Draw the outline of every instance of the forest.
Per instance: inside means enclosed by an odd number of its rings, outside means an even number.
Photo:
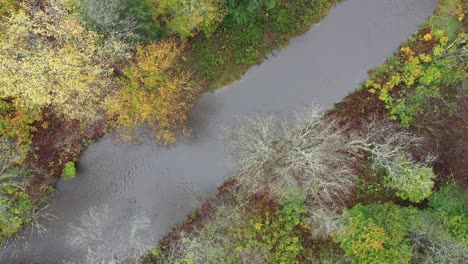
[[[177,225],[142,255],[119,260],[123,263],[463,263],[468,257],[468,169],[465,156],[468,149],[468,108],[467,55],[468,33],[466,0],[440,0],[434,14],[383,64],[369,71],[369,78],[330,110],[313,103],[294,118],[283,118],[268,114],[253,114],[239,117],[225,132],[226,146],[236,160],[235,173],[219,187],[216,196],[208,199],[182,223]],[[142,126],[161,147],[173,148],[179,139],[191,136],[189,112],[201,96],[240,79],[252,66],[262,63],[271,52],[285,47],[291,38],[300,35],[322,19],[340,0],[330,0],[0,0],[0,244],[15,239],[16,234],[26,227],[41,230],[39,219],[48,217],[47,204],[57,181],[73,179],[77,175],[76,161],[87,146],[107,133],[115,133],[124,141],[137,140]],[[115,263],[101,255],[104,247],[86,248],[88,263]],[[83,230],[76,228],[78,245]]]

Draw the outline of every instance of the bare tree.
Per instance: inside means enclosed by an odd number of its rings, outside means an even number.
[[[159,257],[156,263],[164,264],[175,263],[221,263],[234,253],[229,245],[235,242],[233,237],[226,236],[226,233],[234,226],[243,224],[245,219],[241,214],[240,207],[222,205],[217,207],[212,218],[199,230],[195,230],[187,234],[181,233],[182,238],[177,242],[178,244],[172,246]],[[268,259],[270,252],[264,248],[253,245],[251,248],[243,248],[241,252],[236,252],[239,256],[241,263],[268,263]]]
[[[412,157],[411,150],[419,147],[422,142],[422,139],[411,133],[405,131],[399,130],[396,124],[386,121],[377,121],[368,122],[363,129],[352,135],[351,140],[349,144],[353,147],[364,151],[370,154],[376,165],[384,168],[391,167],[391,162],[398,157],[403,155],[410,158]],[[431,163],[435,158],[429,154],[423,162],[424,163]]]
[[[262,189],[268,189],[281,198],[285,189],[292,188],[299,188],[307,195],[311,204],[311,211],[313,215],[317,208],[328,212],[320,211],[322,216],[332,216],[334,211],[339,211],[351,199],[357,175],[353,167],[355,163],[354,154],[346,136],[332,120],[324,120],[321,107],[313,105],[302,114],[296,116],[295,122],[289,123],[270,115],[257,115],[242,117],[227,131],[227,144],[237,157],[240,168],[237,178],[244,190],[248,193],[253,193]],[[315,219],[320,219],[319,215],[315,215]]]
[[[84,263],[88,263],[92,264],[97,263],[107,264],[112,263],[119,263],[122,257],[123,252],[129,251],[123,246],[130,243],[130,256],[134,259],[138,259],[149,247],[148,228],[151,221],[147,218],[135,218],[129,226],[129,237],[123,237],[118,235],[125,232],[119,232],[113,225],[109,224],[110,216],[110,212],[109,207],[105,206],[101,208],[93,207],[89,209],[80,217],[78,225],[69,225],[68,236],[68,242],[72,247],[81,249],[86,252]],[[118,240],[117,246],[108,242]]]
[[[436,224],[430,215],[426,214],[422,214],[420,221],[413,221],[410,230],[410,238],[413,245],[413,263],[430,264],[440,264],[463,263],[468,257],[468,248],[465,242],[462,241],[456,237],[449,235],[446,231],[442,230],[440,225]]]
[[[468,37],[464,36],[461,36],[453,41],[451,44],[446,47],[445,52],[445,53],[434,58],[436,59],[440,59],[450,57],[456,57],[464,63],[465,63],[464,57],[468,56]],[[453,47],[453,50],[449,50],[452,49]]]
[[[328,210],[325,208],[311,208],[309,211],[310,216],[309,217],[309,224],[312,228],[311,230],[314,237],[319,238],[327,238],[328,236],[339,228],[339,222],[342,217],[342,215],[336,211]]]
[[[436,177],[430,165],[436,158],[429,153],[420,157],[418,162],[412,156],[412,150],[419,148],[423,139],[407,132],[398,130],[395,124],[388,122],[384,122],[378,123],[374,121],[369,123],[364,129],[357,134],[353,135],[352,139],[349,143],[352,147],[362,150],[370,154],[373,164],[374,169],[385,169],[387,174],[386,181],[389,187],[397,189],[397,195],[404,199],[414,202],[419,202],[428,197],[434,184],[433,179]]]
[[[110,263],[111,260],[117,258],[118,250],[107,243],[105,236],[107,229],[105,219],[109,212],[108,207],[99,208],[95,207],[92,207],[81,216],[78,225],[69,225],[69,231],[68,240],[69,244],[75,248],[80,248],[86,250],[86,263]]]
[[[79,7],[82,11],[85,22],[89,24],[99,32],[105,35],[106,37],[110,37],[120,41],[129,42],[134,42],[137,38],[136,30],[139,28],[136,19],[132,16],[125,12],[128,5],[128,0],[77,0]]]

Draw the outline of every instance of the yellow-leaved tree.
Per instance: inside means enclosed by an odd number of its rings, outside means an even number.
[[[75,14],[69,14],[66,8],[66,0],[50,0],[40,7],[29,4],[23,4],[20,10],[14,14],[1,24],[0,49],[0,97],[13,99],[18,106],[27,109],[38,111],[49,108],[57,115],[67,119],[77,119],[81,121],[95,120],[100,110],[102,99],[109,87],[112,70],[104,62],[105,55],[102,47],[99,43],[101,37],[94,32],[86,30],[79,22]]]
[[[191,132],[187,126],[188,112],[200,91],[191,80],[189,73],[178,70],[176,63],[180,58],[180,50],[174,42],[167,41],[160,43],[154,43],[137,49],[135,63],[126,68],[123,88],[107,99],[107,109],[109,114],[116,118],[117,124],[132,129],[147,124],[151,127],[158,142],[165,144],[175,143],[176,139],[175,133],[180,130],[186,135]]]

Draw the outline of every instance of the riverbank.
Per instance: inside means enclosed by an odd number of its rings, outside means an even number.
[[[185,43],[169,32],[164,38],[175,40],[183,51],[170,70],[180,68],[185,72],[191,72],[190,82],[197,83],[198,91],[189,98],[167,98],[167,100],[178,100],[177,104],[188,104],[179,112],[175,111],[166,117],[169,128],[159,125],[158,130],[163,127],[169,141],[173,143],[175,131],[183,128],[189,130],[185,125],[188,121],[184,116],[198,97],[200,91],[208,91],[227,84],[240,78],[251,66],[261,63],[272,50],[285,46],[290,38],[301,34],[327,14],[338,1],[332,0],[309,1],[309,0],[291,2],[287,1],[278,1],[274,7],[264,9],[263,18],[249,19],[240,26],[227,20],[221,23],[215,32],[210,35],[200,34],[190,35]],[[98,121],[92,122],[83,122],[79,120],[68,120],[48,107],[32,114],[12,105],[9,98],[2,107],[8,110],[2,117],[2,124],[11,131],[4,136],[15,137],[19,148],[24,149],[27,156],[22,161],[15,163],[13,167],[26,167],[33,175],[28,182],[14,183],[15,196],[20,198],[8,197],[8,221],[2,224],[7,232],[1,236],[9,237],[26,222],[33,220],[32,208],[41,208],[46,194],[50,196],[50,187],[54,186],[63,173],[65,164],[76,163],[81,152],[92,142],[99,139],[107,132],[120,125],[118,115],[106,116],[99,116]],[[121,90],[125,92],[125,88],[120,87],[119,81],[127,69],[136,62],[119,60],[110,65],[114,72],[112,86],[113,90]],[[143,111],[140,106],[123,104],[116,112],[123,109]],[[130,116],[135,120],[131,125],[141,125],[146,119],[136,116]],[[18,4],[14,9],[8,9],[8,12],[17,12]],[[47,5],[38,5],[42,10],[47,10]],[[20,212],[13,213],[14,208],[20,208]],[[28,206],[17,206],[20,204],[28,204]],[[10,223],[15,218],[14,225]],[[76,7],[72,7],[72,14]],[[176,115],[183,116],[171,118]],[[104,101],[104,97],[98,100]],[[105,115],[102,111],[99,115]]]
[[[280,164],[285,160],[268,163],[267,175],[260,176],[260,187],[252,191],[252,180],[246,185],[246,177],[256,179],[261,172],[253,172],[241,162],[240,172],[219,188],[217,197],[209,200],[199,209],[189,216],[185,223],[175,227],[149,252],[142,258],[142,263],[162,263],[177,261],[192,263],[215,262],[220,259],[234,261],[254,260],[258,263],[294,262],[345,263],[349,261],[374,261],[383,260],[398,263],[427,259],[456,262],[463,259],[466,236],[466,226],[468,214],[462,207],[466,203],[467,165],[463,153],[467,152],[467,99],[466,64],[458,60],[466,44],[466,10],[461,1],[441,1],[434,14],[406,43],[402,44],[398,52],[384,64],[369,72],[369,78],[364,84],[329,111],[324,118],[326,123],[335,122],[339,131],[349,138],[368,133],[371,126],[383,122],[387,127],[380,131],[385,140],[390,138],[394,125],[398,125],[397,133],[410,133],[421,142],[409,144],[412,149],[407,154],[415,159],[411,164],[419,169],[429,165],[435,176],[429,176],[429,183],[422,179],[404,191],[401,185],[393,185],[388,171],[369,166],[380,156],[371,151],[371,155],[364,154],[351,165],[357,166],[357,178],[351,195],[345,192],[340,194],[350,197],[344,204],[345,213],[340,217],[343,207],[318,219],[312,208],[316,198],[312,196],[298,197],[288,197],[287,187],[279,191],[290,200],[278,195],[278,189],[274,189],[276,167],[288,167]],[[433,249],[421,243],[421,234],[430,229],[435,230],[425,234]],[[427,163],[423,161],[429,153],[436,156],[435,162]],[[282,146],[280,140],[274,140],[275,147],[287,152],[287,147]],[[253,148],[258,142],[244,142],[244,149]],[[450,253],[441,243],[446,243],[458,249]],[[328,226],[325,234],[316,234],[322,224]],[[263,165],[254,160],[250,165],[261,171]],[[376,229],[362,229],[370,224],[377,225]],[[299,193],[306,192],[295,186],[293,192]],[[368,245],[360,244],[359,239],[364,239]],[[255,120],[261,128],[263,120]],[[374,241],[377,245],[374,249],[369,244]],[[397,139],[410,134],[398,134]],[[251,152],[251,160],[258,154]],[[269,155],[277,155],[272,149]],[[450,204],[449,208],[444,208],[444,204]],[[422,189],[429,186],[429,192]],[[457,222],[447,223],[455,218]],[[336,223],[340,219],[341,227]],[[275,128],[270,124],[269,129]]]
[[[2,254],[13,257],[1,258],[6,262],[19,262],[36,263],[81,260],[87,252],[86,246],[95,249],[103,245],[92,239],[82,247],[70,246],[69,241],[69,226],[86,228],[81,221],[93,211],[103,216],[106,233],[89,232],[101,238],[110,247],[100,253],[118,252],[119,256],[132,255],[133,246],[126,239],[134,219],[151,219],[150,227],[143,232],[153,241],[168,231],[170,226],[181,221],[199,202],[189,193],[196,193],[200,196],[209,197],[226,176],[233,175],[226,162],[229,158],[221,139],[222,127],[229,125],[235,116],[261,111],[287,114],[301,109],[314,101],[330,106],[349,91],[349,86],[356,86],[366,78],[366,70],[382,63],[433,11],[436,2],[399,0],[395,1],[355,0],[345,2],[331,11],[324,21],[305,34],[293,40],[289,46],[261,65],[250,70],[242,80],[216,92],[204,94],[191,113],[193,137],[179,141],[174,147],[166,148],[156,147],[148,137],[141,143],[120,142],[110,133],[84,151],[77,166],[78,175],[70,182],[58,181],[56,194],[51,198],[49,207],[58,219],[54,221],[40,221],[49,232],[34,236],[25,235],[26,239],[18,241],[12,251],[4,250]],[[342,43],[347,43],[347,48],[342,50]],[[114,234],[120,234],[117,240]]]

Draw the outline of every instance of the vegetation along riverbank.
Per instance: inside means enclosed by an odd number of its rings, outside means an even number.
[[[290,38],[304,32],[314,23],[319,21],[339,1],[331,0],[302,0],[298,1],[278,0],[247,1],[241,0],[163,1],[141,0],[1,0],[0,6],[0,169],[0,243],[12,237],[25,224],[46,213],[43,202],[53,191],[53,186],[60,177],[67,179],[73,178],[76,172],[75,164],[81,151],[92,141],[117,128],[122,139],[136,138],[134,130],[144,124],[160,144],[174,144],[178,134],[189,135],[188,112],[201,93],[215,89],[238,79],[251,66],[262,62],[268,53],[287,44]]]
[[[463,263],[468,256],[467,166],[468,104],[466,73],[467,37],[466,6],[460,0],[441,0],[434,13],[393,56],[383,64],[370,71],[368,80],[328,111],[312,106],[294,120],[285,120],[269,115],[253,115],[240,118],[226,131],[227,145],[236,157],[238,172],[221,186],[216,197],[207,201],[182,224],[175,227],[146,254],[139,260],[143,263]]]

